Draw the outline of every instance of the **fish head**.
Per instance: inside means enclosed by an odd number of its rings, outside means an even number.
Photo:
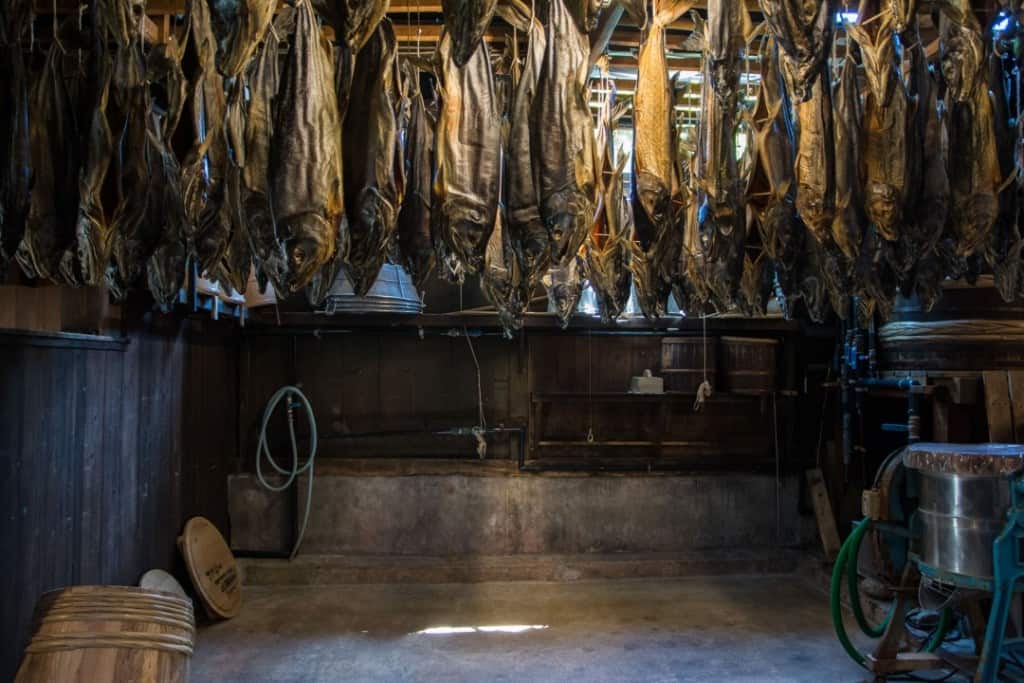
[[[994,194],[984,193],[978,193],[970,196],[964,204],[954,225],[958,240],[956,250],[958,255],[965,257],[969,256],[976,251],[990,234],[999,212],[998,201]]]
[[[636,178],[636,189],[638,201],[652,224],[656,226],[668,225],[672,219],[672,208],[670,191],[664,182],[648,171],[639,171]]]
[[[336,247],[336,227],[319,214],[307,213],[292,218],[287,222],[285,234],[291,235],[285,241],[285,252],[287,257],[288,275],[288,289],[294,293],[306,286],[321,267],[331,259]]]
[[[567,265],[562,265],[551,268],[542,280],[555,313],[564,328],[575,311],[582,289],[582,282],[579,276],[579,268],[574,257]]]
[[[883,238],[891,241],[896,239],[902,212],[899,192],[890,184],[877,182],[867,183],[865,190],[865,200],[866,212],[879,231]]]

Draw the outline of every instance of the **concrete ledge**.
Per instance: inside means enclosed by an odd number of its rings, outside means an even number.
[[[599,579],[666,578],[696,576],[793,573],[799,567],[801,552],[792,549],[766,547],[760,548],[696,551],[679,553],[479,556],[454,557],[301,555],[293,561],[283,559],[239,558],[246,585],[326,585],[382,583],[467,583],[501,581],[569,581]]]

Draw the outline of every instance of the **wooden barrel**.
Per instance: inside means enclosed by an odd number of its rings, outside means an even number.
[[[722,361],[721,391],[742,394],[759,394],[770,393],[776,389],[777,359],[778,340],[773,339],[722,336],[720,340]]]
[[[665,384],[664,389],[668,391],[695,393],[705,377],[705,352],[706,354],[706,376],[714,388],[716,384],[717,354],[717,338],[687,337],[663,337],[661,349],[662,353],[661,372]]]
[[[139,683],[186,683],[195,639],[195,624],[191,600],[173,594],[133,587],[109,586],[78,586],[45,593],[38,601],[35,618],[35,632],[15,679],[17,683],[69,683],[133,681]]]
[[[1024,368],[1024,299],[1007,303],[1001,298],[990,276],[982,276],[974,287],[956,282],[945,282],[942,297],[931,310],[925,311],[916,297],[905,298],[897,296],[891,318],[878,328],[879,368],[890,371],[955,371]]]

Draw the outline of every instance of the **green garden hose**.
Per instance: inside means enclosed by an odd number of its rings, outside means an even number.
[[[843,575],[847,574],[847,583],[852,610],[859,627],[865,635],[876,639],[883,634],[891,619],[896,607],[896,601],[881,625],[875,627],[868,623],[860,604],[859,587],[857,577],[857,562],[861,540],[872,522],[868,517],[857,523],[854,530],[842,545],[833,570],[830,588],[830,610],[834,628],[841,644],[848,655],[860,666],[867,668],[866,657],[853,645],[846,631],[842,613],[841,594]],[[941,612],[939,622],[933,634],[925,644],[923,651],[931,652],[938,648],[943,641],[949,626],[949,608]]]

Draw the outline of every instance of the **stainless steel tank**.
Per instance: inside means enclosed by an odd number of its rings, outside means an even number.
[[[1024,446],[1007,444],[954,444],[922,443],[909,446],[903,457],[904,465],[920,473],[920,494],[915,527],[919,534],[916,550],[922,562],[943,572],[981,579],[991,579],[993,575],[992,551],[993,543],[1005,527],[1011,502],[1011,482],[1014,475],[1024,469]]]

